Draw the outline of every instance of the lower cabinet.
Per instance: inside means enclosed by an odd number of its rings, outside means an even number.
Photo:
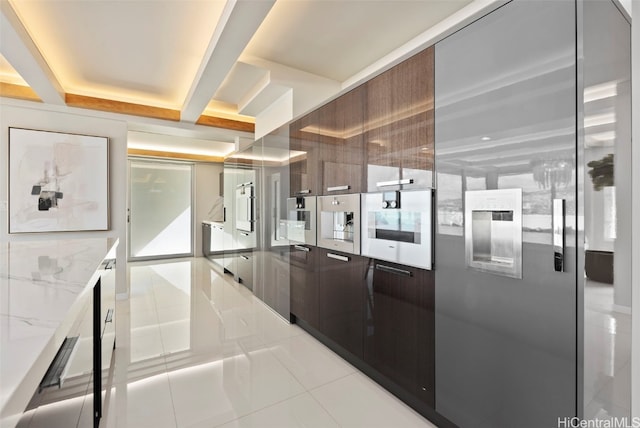
[[[81,428],[98,427],[103,413],[103,400],[109,387],[108,382],[115,342],[115,259],[104,259],[100,274],[100,278],[82,302],[82,308],[63,343],[18,424],[16,428]]]
[[[312,328],[311,334],[321,333],[320,339],[332,347],[338,346],[337,353],[344,349],[352,355],[351,362],[417,408],[435,408],[435,325],[434,312],[435,290],[434,272],[354,255],[330,251],[322,248],[298,245],[292,246],[290,256],[291,312],[297,320]]]
[[[434,272],[382,261],[372,260],[367,271],[367,305],[364,344],[364,361],[380,373],[429,406],[434,407],[434,379],[435,375],[434,354],[435,350],[434,333],[435,329],[434,318]]]
[[[292,245],[290,249],[290,312],[298,320],[302,320],[315,329],[320,331],[319,304],[318,275],[317,257],[318,259],[319,250],[316,246],[298,245]]]
[[[329,250],[318,248],[318,271],[319,331],[358,358],[363,358],[363,344],[364,332],[363,327],[365,316],[365,275],[367,271],[368,259],[357,255],[336,252]]]

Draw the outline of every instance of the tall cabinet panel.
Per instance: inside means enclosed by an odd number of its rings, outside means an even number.
[[[402,180],[404,189],[433,187],[433,182],[434,108],[434,47],[429,47],[366,83],[366,99],[364,132],[364,144],[366,155],[366,187],[368,192],[374,192],[392,188],[390,183]]]
[[[364,116],[364,95],[366,91],[365,86],[360,86],[318,109],[316,118],[318,125],[317,130],[320,149],[322,186],[321,194],[326,195],[352,193],[358,193],[362,191],[364,178],[363,171],[363,137],[362,133]]]
[[[436,287],[436,410],[461,427],[530,427],[557,426],[558,418],[576,415],[576,159],[576,51],[575,2],[544,2],[516,0],[507,4],[438,43],[435,52],[435,156],[437,176]],[[521,264],[521,273],[503,269]]]
[[[360,359],[363,357],[363,336],[365,292],[365,277],[368,259],[355,255],[335,252],[321,248],[317,248],[317,256],[318,272],[319,322],[320,332],[339,345]]]
[[[271,132],[260,141],[255,143],[253,147],[261,147],[262,164],[261,173],[261,188],[259,201],[260,237],[260,263],[259,278],[255,279],[255,284],[261,291],[261,295],[255,294],[284,318],[290,320],[290,290],[289,241],[287,237],[287,230],[283,223],[287,215],[287,199],[290,193],[289,137],[290,127],[286,125]]]
[[[392,380],[428,406],[433,407],[435,387],[434,378],[434,275],[432,271],[409,267],[383,261],[371,259],[367,275],[367,304],[364,345],[364,360],[382,374]]]
[[[317,116],[317,110],[291,123],[289,128],[290,160],[290,196],[311,195],[315,195],[320,194],[319,171],[319,154],[320,156]]]

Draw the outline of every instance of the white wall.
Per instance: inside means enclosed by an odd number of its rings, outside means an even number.
[[[14,241],[18,240],[97,237],[118,237],[120,242],[117,252],[117,264],[123,268],[117,270],[117,293],[127,293],[126,267],[126,205],[127,183],[127,125],[125,121],[94,117],[80,110],[63,107],[53,107],[38,103],[0,99],[0,172],[0,241]],[[109,167],[110,179],[109,184],[110,230],[102,232],[78,232],[31,234],[9,234],[7,213],[8,189],[8,127],[18,127],[32,129],[109,137]]]
[[[217,221],[222,221],[222,210],[224,201],[220,191],[220,175],[223,171],[223,163],[196,163],[195,169],[195,256],[203,256],[202,249],[202,220]]]

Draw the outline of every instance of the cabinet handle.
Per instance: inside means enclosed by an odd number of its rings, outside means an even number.
[[[381,182],[377,182],[376,185],[378,187],[382,187],[398,185],[413,184],[414,180],[412,179],[402,179],[400,180],[387,181]]]
[[[345,262],[349,262],[350,261],[350,257],[338,255],[339,254],[327,253],[327,257],[330,258],[341,261]]]
[[[111,308],[107,310],[107,313],[105,319],[105,324],[107,323],[111,323],[113,320],[114,309]]]
[[[377,264],[376,265],[376,269],[379,270],[390,273],[400,275],[411,277],[413,276],[411,271],[401,269],[385,265]]]
[[[299,245],[294,245],[294,248],[301,251],[310,252],[310,248]]]
[[[249,186],[253,185],[253,182],[247,182],[245,183],[239,184],[236,186],[237,188]]]
[[[249,233],[244,232],[240,232],[240,235],[245,236],[249,236]]]
[[[565,231],[565,199],[553,199],[552,226],[553,236],[554,266],[554,270],[558,272],[563,272],[564,270]]]
[[[244,260],[249,260],[249,257],[243,255],[239,256]]]
[[[302,189],[304,190],[297,191],[296,194],[300,194],[301,195],[306,194],[310,194],[311,192],[311,190],[309,189]]]
[[[73,354],[79,338],[78,336],[65,338],[54,359],[44,376],[39,386],[39,392],[46,388],[54,386],[61,387],[63,382],[67,366]]]
[[[339,186],[327,187],[327,191],[330,192],[337,191],[348,190],[350,189],[350,185],[343,185]]]

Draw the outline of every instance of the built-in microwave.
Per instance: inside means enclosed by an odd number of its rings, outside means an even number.
[[[238,185],[236,189],[236,204],[235,211],[236,229],[243,231],[250,232],[254,231],[254,187],[252,182],[249,182]]]
[[[312,245],[316,245],[316,196],[307,196],[305,197],[295,197],[287,199],[287,218],[285,221],[287,238],[294,243]]]
[[[432,218],[433,190],[419,190],[415,191],[394,191],[362,194],[362,210],[361,255],[369,257],[424,269],[432,269]]]

